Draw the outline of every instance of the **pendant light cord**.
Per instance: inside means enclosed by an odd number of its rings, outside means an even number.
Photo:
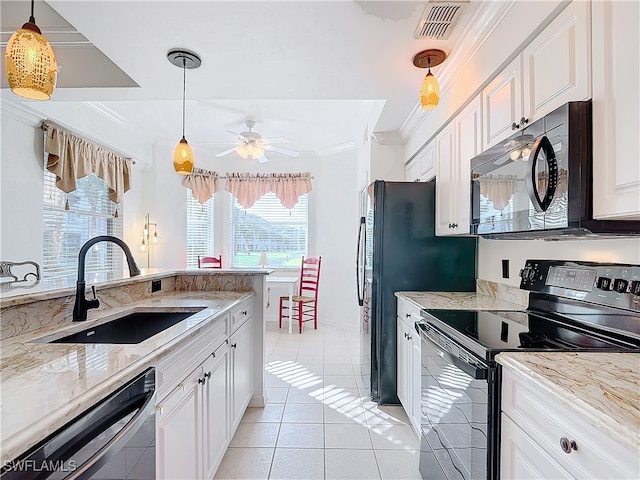
[[[182,131],[183,135],[183,140],[185,137],[185,125],[186,119],[185,112],[185,108],[186,86],[186,58],[183,58],[183,106],[182,104],[183,110],[183,127]]]
[[[31,23],[35,24],[34,9],[34,1],[36,0],[31,0],[31,14],[29,19],[29,23]]]

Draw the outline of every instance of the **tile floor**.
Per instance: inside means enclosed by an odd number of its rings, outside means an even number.
[[[286,333],[286,329],[278,329],[277,324],[269,322],[266,328],[266,370],[265,377],[267,400],[266,408],[248,408],[216,474],[216,479],[398,479],[406,480],[421,479],[418,470],[419,443],[402,408],[398,406],[379,406],[369,400],[368,391],[358,374],[361,360],[359,335],[333,327],[305,328],[302,335]]]

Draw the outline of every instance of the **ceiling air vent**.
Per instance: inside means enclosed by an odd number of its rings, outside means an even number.
[[[448,39],[452,31],[464,8],[470,1],[449,1],[441,2],[432,0],[427,5],[414,34],[414,39],[431,39],[444,40]]]

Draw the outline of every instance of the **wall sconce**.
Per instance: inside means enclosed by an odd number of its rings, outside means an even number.
[[[146,213],[145,217],[145,221],[143,230],[143,234],[140,246],[140,251],[147,254],[147,268],[151,267],[150,266],[150,250],[151,246],[159,245],[161,242],[158,236],[157,231],[157,223],[153,222],[150,222],[150,215]],[[151,235],[151,226],[153,226],[153,235]]]
[[[55,88],[57,76],[57,64],[54,52],[46,38],[42,34],[35,22],[34,13],[34,0],[31,0],[31,14],[28,21],[10,37],[6,47],[5,58],[5,67],[8,83],[13,93],[25,98],[36,100],[49,100]]]
[[[168,52],[167,58],[172,64],[183,69],[183,86],[182,109],[182,138],[175,148],[173,155],[173,163],[175,171],[179,174],[186,175],[191,174],[194,164],[194,154],[185,137],[185,122],[186,118],[185,113],[186,81],[186,69],[197,69],[201,64],[201,59],[193,52],[185,50],[172,50]]]
[[[429,49],[420,52],[414,56],[413,65],[419,68],[428,68],[428,72],[423,81],[420,90],[420,99],[421,105],[424,110],[429,110],[433,109],[438,105],[440,96],[440,88],[437,79],[431,72],[430,67],[440,65],[446,58],[446,53],[438,49]]]

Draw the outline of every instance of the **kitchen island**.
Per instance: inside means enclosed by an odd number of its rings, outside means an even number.
[[[14,295],[0,299],[0,312],[2,316],[1,365],[1,460],[3,464],[16,457],[51,433],[150,366],[157,366],[213,328],[225,321],[229,326],[228,334],[232,334],[233,312],[240,305],[249,305],[254,313],[249,316],[253,378],[250,405],[264,406],[264,326],[262,316],[264,292],[264,277],[271,272],[267,270],[158,271],[138,277],[97,284],[97,292],[102,304],[99,309],[90,311],[87,322],[70,322],[75,291],[69,288]],[[130,312],[139,310],[161,312],[186,311],[195,313],[183,321],[137,344],[79,344],[43,343],[42,338],[51,339],[101,324]]]

